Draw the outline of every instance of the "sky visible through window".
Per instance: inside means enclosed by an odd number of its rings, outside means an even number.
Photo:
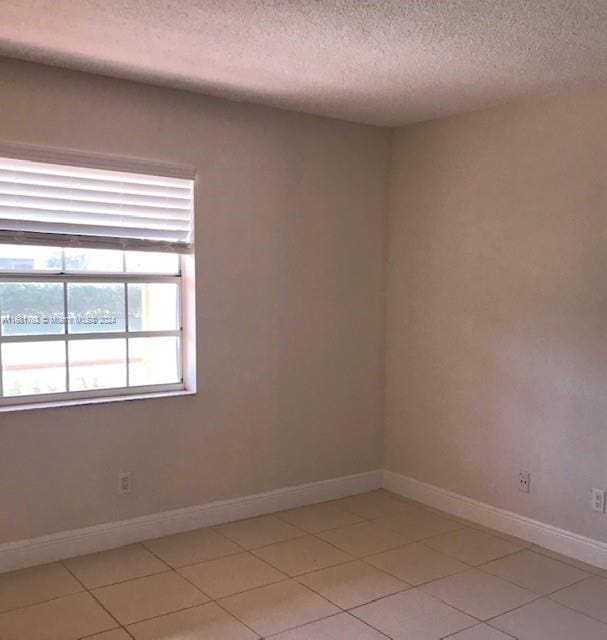
[[[181,383],[180,259],[176,254],[72,248],[0,245],[0,349],[2,397],[14,397],[172,384]]]

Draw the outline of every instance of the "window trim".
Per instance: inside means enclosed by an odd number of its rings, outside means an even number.
[[[128,315],[124,332],[96,332],[45,334],[13,336],[0,336],[0,343],[38,342],[43,341],[64,341],[67,348],[68,342],[77,340],[124,338],[127,342],[126,366],[128,383],[128,337],[178,336],[180,343],[179,374],[180,382],[152,385],[141,385],[79,391],[66,391],[44,394],[35,394],[19,396],[0,396],[0,413],[15,410],[68,406],[77,406],[124,400],[191,395],[196,394],[196,335],[194,253],[179,255],[179,274],[110,272],[88,273],[73,270],[39,271],[22,271],[0,270],[0,281],[66,282],[112,282],[125,284],[125,312],[128,314],[128,300],[126,284],[135,283],[174,282],[178,284],[178,328],[174,330],[146,331],[128,331]],[[69,365],[66,354],[66,374]]]
[[[18,404],[0,405],[0,414],[32,410],[52,408],[75,407],[80,407],[90,405],[100,405],[109,403],[130,401],[192,396],[197,394],[196,390],[184,389],[174,390],[143,392],[128,394],[103,395],[99,397],[94,397],[88,396],[84,398],[56,399]]]

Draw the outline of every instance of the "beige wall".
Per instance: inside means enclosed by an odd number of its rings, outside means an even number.
[[[589,488],[607,486],[607,172],[607,90],[590,90],[403,129],[394,134],[388,229],[384,228],[391,135],[389,131],[0,59],[0,142],[19,142],[196,165],[199,394],[189,397],[0,414],[0,543],[23,538],[368,470],[381,465],[384,430],[386,468],[599,539],[607,540],[607,517],[589,511]],[[388,236],[386,366],[383,370],[384,242]],[[134,493],[127,498],[117,496],[117,476],[122,469],[134,472]],[[528,497],[516,489],[519,468],[532,471],[532,492]]]
[[[390,139],[388,131],[27,64],[0,60],[0,140],[193,164],[197,169],[198,392],[197,396],[0,414],[0,542],[8,541],[373,469],[381,465],[383,228]],[[116,495],[118,472],[132,470],[135,492],[127,498]]]
[[[607,487],[607,116],[607,88],[572,92],[562,96],[403,129],[396,132],[392,171],[387,302],[386,467],[429,483],[602,540],[607,540],[607,517],[590,511],[590,487]],[[518,469],[531,471],[531,495],[517,491]]]

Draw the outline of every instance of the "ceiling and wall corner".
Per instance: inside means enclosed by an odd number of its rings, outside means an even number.
[[[417,1],[303,0],[296,2],[260,0],[181,0],[177,3],[163,0],[3,0],[0,24],[0,54],[69,68],[196,91],[233,99],[389,127],[476,110],[528,95],[556,91],[570,84],[607,80],[607,4],[602,0],[483,0]]]

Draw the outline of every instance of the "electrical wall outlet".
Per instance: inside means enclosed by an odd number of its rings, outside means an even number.
[[[604,489],[592,488],[592,510],[601,513],[605,513],[605,499],[606,493]]]
[[[530,473],[526,471],[520,471],[519,474],[519,491],[525,493],[530,493]]]
[[[131,493],[132,489],[132,472],[123,472],[119,474],[119,495],[127,495]]]

